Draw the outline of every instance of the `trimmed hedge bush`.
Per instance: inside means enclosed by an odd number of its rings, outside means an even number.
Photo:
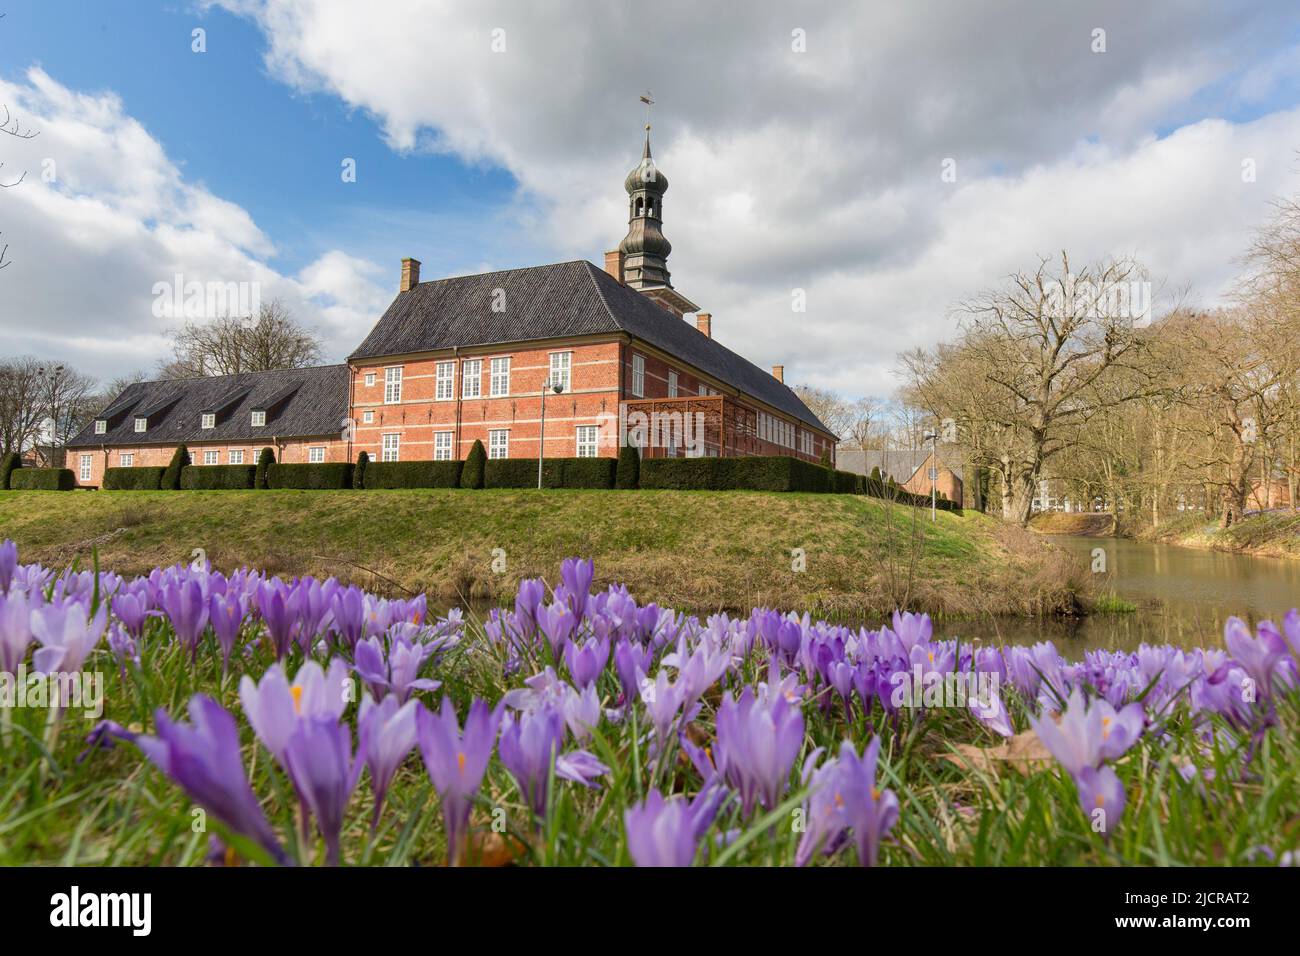
[[[351,487],[353,465],[349,463],[310,463],[306,464],[273,464],[268,467],[267,474],[268,487],[272,489],[308,489],[313,490],[346,489]]]
[[[644,489],[793,491],[826,492],[830,490],[830,472],[822,466],[788,456],[748,456],[733,458],[659,458],[643,460],[640,464],[640,487]]]
[[[461,472],[460,487],[474,489],[484,488],[485,478],[486,453],[481,441],[476,439],[473,444],[468,454]]]
[[[619,489],[636,489],[639,485],[640,453],[635,446],[625,445],[620,450],[616,467],[615,487]]]
[[[192,464],[186,445],[182,444],[177,447],[171,460],[163,474],[159,485],[162,490],[179,490],[182,469]]]
[[[460,485],[463,463],[459,461],[425,461],[377,462],[366,467],[363,487],[370,489],[432,488],[454,488]]]
[[[103,490],[159,490],[165,468],[161,466],[151,466],[147,467],[122,467],[106,469],[102,484]]]
[[[613,489],[616,461],[612,458],[593,457],[589,458],[557,458],[544,460],[542,480],[543,488]],[[537,459],[489,459],[485,466],[485,488],[535,488],[537,484]]]
[[[182,468],[180,486],[184,490],[248,490],[254,488],[256,468],[254,465],[216,465],[192,466]]]
[[[359,490],[365,487],[365,478],[370,459],[367,452],[363,451],[358,454],[353,471],[352,480],[352,487]]]
[[[76,480],[72,470],[65,468],[23,468],[13,471],[10,477],[10,488],[14,490],[31,490],[72,491],[76,486]]]
[[[22,460],[20,455],[15,452],[9,452],[0,461],[0,490],[4,490],[10,488],[10,480],[12,473],[22,467]]]
[[[276,463],[273,448],[265,447],[261,451],[257,460],[254,481],[254,488],[259,489],[268,489],[267,470]]]
[[[859,493],[860,481],[861,476],[854,473],[835,469],[831,474],[832,489],[836,493]]]

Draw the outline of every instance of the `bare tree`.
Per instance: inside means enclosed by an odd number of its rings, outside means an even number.
[[[160,363],[159,373],[162,378],[179,379],[313,366],[321,361],[322,348],[316,331],[298,324],[289,311],[276,300],[262,305],[257,316],[250,320],[227,316],[205,323],[188,323],[172,333],[172,361]]]
[[[29,356],[0,361],[0,449],[5,453],[13,452],[22,453],[33,447],[40,437],[45,416],[38,371],[43,365]]]
[[[810,410],[833,432],[838,435],[844,445],[852,447],[866,447],[872,431],[873,424],[880,412],[880,401],[874,398],[867,397],[855,400],[846,398],[833,390],[807,385],[797,385],[792,389]]]
[[[23,127],[16,118],[11,117],[8,105],[0,104],[3,117],[0,121],[0,133],[18,139],[32,139],[40,133]],[[17,179],[11,182],[5,181],[8,177],[0,172],[0,188],[11,188],[20,184],[26,176],[26,170],[19,174]],[[0,271],[8,266],[12,260],[7,259],[8,243],[0,242]],[[5,163],[0,159],[0,171],[2,171]],[[0,19],[4,18],[4,14],[0,14]]]

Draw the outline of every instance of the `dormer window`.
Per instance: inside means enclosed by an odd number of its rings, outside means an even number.
[[[147,429],[147,418],[142,416],[137,416],[134,420],[134,431],[137,433],[144,433]]]
[[[105,434],[107,429],[107,421],[103,419],[97,419],[94,423],[94,433],[98,435]]]
[[[251,425],[254,427],[261,427],[265,426],[266,420],[266,414],[265,410],[254,410],[251,414]]]
[[[201,416],[201,429],[211,429],[215,427],[215,413],[203,413]]]

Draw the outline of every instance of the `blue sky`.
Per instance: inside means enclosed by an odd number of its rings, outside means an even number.
[[[0,101],[42,135],[26,144],[0,140],[1,175],[25,169],[27,181],[0,194],[0,230],[11,264],[0,272],[0,352],[62,359],[103,377],[152,366],[165,355],[169,321],[151,314],[151,287],[172,277],[254,281],[322,331],[328,359],[343,358],[393,298],[401,256],[421,258],[426,278],[582,257],[598,262],[626,230],[622,178],[638,157],[644,88],[655,90],[655,155],[671,183],[664,210],[675,286],[713,313],[715,336],[760,365],[785,364],[787,378],[857,395],[890,393],[897,354],[953,333],[953,304],[1066,247],[1077,261],[1136,253],[1159,285],[1209,305],[1221,300],[1240,273],[1240,256],[1277,197],[1300,194],[1300,13],[1292,2],[1150,2],[850,3],[753,0],[738,19],[691,0],[661,0],[647,18],[644,4],[489,0],[209,0],[193,3],[11,1],[0,4]],[[206,53],[191,52],[193,28],[206,29]],[[357,182],[340,179],[345,157],[357,161]],[[949,157],[960,173],[954,183],[937,175]],[[794,291],[801,290],[808,312],[791,314]],[[1092,49],[1095,29],[1106,30],[1106,51]],[[806,50],[792,48],[792,30],[806,33]]]

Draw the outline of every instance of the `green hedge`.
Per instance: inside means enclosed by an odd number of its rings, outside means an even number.
[[[625,445],[620,448],[616,468],[615,487],[619,489],[637,489],[639,482],[640,452],[635,446]]]
[[[274,450],[269,447],[264,447],[259,454],[255,467],[254,488],[263,490],[267,488],[267,471],[275,462]]]
[[[834,470],[831,475],[832,490],[837,493],[860,493],[861,481],[862,476],[854,473],[840,470]]]
[[[10,488],[14,490],[33,490],[72,491],[76,486],[76,480],[72,470],[65,468],[23,468],[13,471],[10,477]]]
[[[190,465],[181,469],[180,488],[184,490],[246,490],[255,488],[256,465],[212,465],[198,466]]]
[[[103,490],[159,490],[165,468],[161,466],[151,466],[147,467],[122,467],[106,469],[102,484]]]
[[[353,465],[349,463],[310,463],[308,464],[273,464],[268,467],[267,474],[268,487],[272,489],[303,489],[318,490],[351,488],[352,482],[352,473]]]
[[[616,462],[615,458],[594,457],[590,458],[557,458],[545,460],[543,464],[543,488],[613,489],[614,485]],[[490,459],[485,463],[484,486],[490,488],[535,488],[537,484],[537,459]]]
[[[475,489],[484,487],[485,475],[486,455],[481,441],[476,439],[473,444],[468,454],[461,472],[461,487]]]
[[[10,476],[14,472],[22,467],[22,463],[21,456],[15,452],[8,452],[0,461],[0,490],[4,490],[10,488]]]
[[[442,488],[459,487],[463,462],[457,461],[423,461],[369,463],[365,468],[364,485],[365,489]]]
[[[824,492],[831,490],[831,472],[819,465],[787,456],[748,456],[733,458],[663,458],[645,459],[640,464],[640,487],[644,489],[789,491]]]
[[[931,503],[929,494],[916,494],[903,490],[894,480],[881,480],[877,472],[873,470],[873,474],[869,477],[859,476],[863,494],[873,497],[889,500],[911,506],[929,508]],[[939,497],[936,502],[936,509],[962,514],[962,508],[958,503]]]

